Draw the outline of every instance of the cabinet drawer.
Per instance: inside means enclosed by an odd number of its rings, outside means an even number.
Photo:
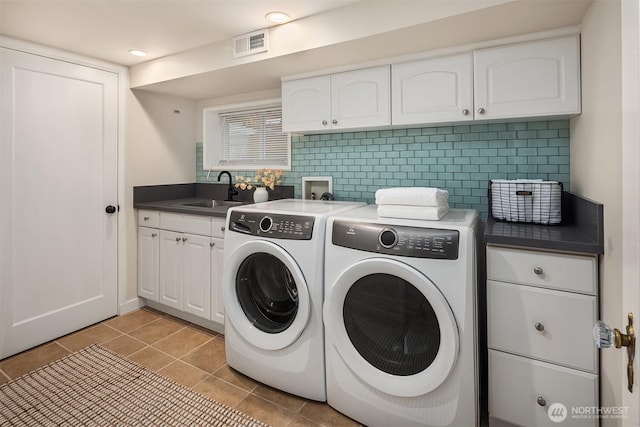
[[[212,236],[215,237],[224,238],[225,229],[226,225],[226,220],[222,218],[217,218],[213,217],[211,218],[212,224]]]
[[[158,228],[160,223],[160,211],[144,210],[138,210],[138,225],[141,226],[154,228]]]
[[[487,246],[487,278],[499,281],[525,284],[591,294],[595,295],[597,288],[596,257],[582,256],[566,254],[540,252],[517,249]]]
[[[583,418],[579,415],[572,416],[572,408],[580,409],[598,407],[598,388],[596,375],[582,372],[489,349],[489,412],[490,416],[515,424],[525,426],[598,426],[598,417]],[[559,424],[550,418],[548,412],[550,407],[556,403],[564,405],[566,409],[566,419]],[[544,399],[544,406],[538,403],[539,398]]]
[[[490,348],[503,350],[593,372],[597,371],[597,351],[592,339],[592,330],[597,314],[597,305],[595,296],[585,295],[504,283],[488,280],[487,285],[487,302],[488,344]]]
[[[160,217],[160,228],[173,231],[201,235],[211,236],[211,217],[198,215],[189,215],[161,212]]]

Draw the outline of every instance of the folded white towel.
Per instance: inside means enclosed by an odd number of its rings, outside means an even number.
[[[397,205],[378,205],[377,210],[378,216],[382,217],[386,217],[406,219],[431,220],[439,220],[449,211],[448,203],[446,206],[419,206]]]
[[[443,206],[448,205],[448,191],[436,188],[424,187],[393,187],[395,188],[378,189],[375,194],[375,203],[379,205],[431,206]]]

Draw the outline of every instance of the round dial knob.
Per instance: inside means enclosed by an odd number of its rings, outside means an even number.
[[[397,234],[394,230],[390,229],[384,229],[379,236],[379,244],[385,248],[391,248],[395,246],[398,242],[398,238]]]
[[[267,232],[271,230],[273,223],[272,219],[270,217],[266,216],[260,220],[259,227],[262,232]]]

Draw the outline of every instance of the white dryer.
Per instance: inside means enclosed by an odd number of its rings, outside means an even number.
[[[247,376],[280,390],[313,400],[326,401],[323,322],[322,324],[324,239],[327,217],[362,206],[362,203],[286,199],[231,208],[227,215],[227,231],[225,235],[225,263],[222,286],[225,309],[225,336],[226,358],[228,365]]]
[[[419,221],[378,217],[374,204],[332,218],[328,221],[325,249],[325,299],[324,308],[327,390],[328,403],[342,413],[368,426],[479,426],[479,380],[476,335],[476,229],[479,214],[473,210],[451,210],[441,221]]]

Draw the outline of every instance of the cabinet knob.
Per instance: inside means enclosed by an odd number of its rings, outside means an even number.
[[[537,403],[541,406],[546,406],[546,400],[541,396],[540,395],[537,399]]]
[[[469,115],[470,112],[468,108],[467,110],[466,108],[462,110],[462,114],[466,116]]]
[[[336,119],[333,119],[332,122],[332,124],[336,125],[338,122]]]
[[[477,110],[479,114],[483,114],[485,113],[485,109],[484,108],[480,108]]]
[[[226,228],[225,226],[221,226],[220,228],[222,232],[225,232]]]
[[[322,123],[322,125],[326,125],[325,126],[328,124],[327,120],[323,120]]]
[[[184,242],[185,242],[189,239],[185,238],[180,239]]]
[[[145,221],[147,221],[151,218],[147,216],[146,216],[142,219]]]
[[[176,242],[178,242],[180,241],[180,237],[176,237],[175,241],[176,239]]]
[[[534,326],[536,330],[541,332],[544,331],[545,328],[543,324],[538,322],[534,324]]]
[[[210,247],[214,248],[213,247],[215,246],[215,243],[214,242],[210,242]]]
[[[544,274],[544,271],[542,267],[536,266],[533,270],[534,274],[538,275],[539,276]]]
[[[155,238],[157,235],[157,233],[153,233],[151,234],[152,238]]]

